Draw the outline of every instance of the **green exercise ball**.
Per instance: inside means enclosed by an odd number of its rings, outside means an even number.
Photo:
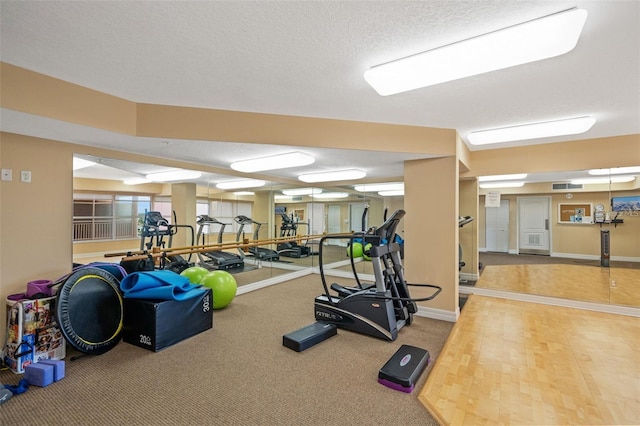
[[[201,285],[211,288],[213,300],[213,310],[221,309],[229,305],[236,295],[237,289],[237,284],[235,278],[228,272],[221,270],[218,270],[207,273],[200,282]]]
[[[192,284],[199,284],[204,277],[210,272],[206,268],[198,266],[193,266],[184,270],[179,274],[182,276],[187,277]]]
[[[347,247],[347,256],[350,257],[353,255],[353,258],[358,258],[363,256],[363,247],[361,243],[359,242],[355,242],[348,246]]]
[[[363,258],[367,261],[371,261],[370,252],[372,245],[371,243],[367,243],[364,247],[363,252]]]

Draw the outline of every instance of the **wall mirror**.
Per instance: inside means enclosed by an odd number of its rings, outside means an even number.
[[[632,202],[640,195],[640,183],[637,174],[623,182],[616,182],[612,175],[601,175],[602,182],[586,181],[587,171],[577,171],[548,174],[530,174],[524,186],[512,188],[500,187],[479,189],[478,246],[483,267],[483,284],[499,289],[583,301],[640,307],[640,293],[633,287],[625,284],[640,281],[640,219],[637,205]],[[530,280],[526,288],[513,278],[523,271],[514,264],[507,280],[491,275],[493,265],[509,264],[515,262],[527,263]],[[499,207],[485,207],[488,199],[499,193]],[[554,269],[536,269],[535,264],[558,264]],[[520,254],[509,259],[501,254]],[[540,273],[536,279],[532,272]],[[546,284],[553,281],[553,287]]]

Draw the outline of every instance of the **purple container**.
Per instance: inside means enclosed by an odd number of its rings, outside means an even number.
[[[41,293],[47,296],[51,296],[51,287],[52,281],[48,280],[36,280],[28,282],[27,286],[27,290],[26,294],[28,298],[30,298],[37,294]]]

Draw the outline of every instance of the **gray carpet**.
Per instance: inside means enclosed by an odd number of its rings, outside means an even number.
[[[155,354],[123,342],[104,355],[84,357],[71,362],[68,352],[65,378],[44,388],[33,387],[0,406],[0,425],[301,425],[433,425],[437,424],[417,399],[417,394],[426,379],[430,366],[420,379],[414,392],[409,394],[392,390],[377,383],[377,372],[403,343],[428,349],[435,360],[445,343],[453,324],[417,317],[412,325],[401,330],[397,341],[388,342],[341,330],[332,338],[299,354],[282,346],[282,336],[313,322],[313,299],[320,291],[319,276],[313,275],[236,297],[228,308],[214,312],[214,328]],[[16,384],[20,377],[7,370],[0,372],[0,383]]]

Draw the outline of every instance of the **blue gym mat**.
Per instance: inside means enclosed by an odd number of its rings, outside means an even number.
[[[122,290],[124,298],[139,299],[180,300],[185,300],[200,296],[206,292],[206,289],[199,285],[191,284],[188,278],[171,271],[165,270],[159,270],[157,271],[149,271],[135,272],[128,275],[120,282],[120,289]]]

